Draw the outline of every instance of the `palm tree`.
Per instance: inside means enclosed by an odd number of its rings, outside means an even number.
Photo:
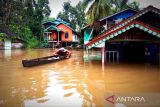
[[[88,11],[86,13],[87,17],[87,21],[90,26],[92,29],[89,37],[90,37],[95,29],[97,31],[100,30],[100,26],[99,19],[100,19],[106,16],[117,12],[130,7],[136,9],[140,8],[139,7],[139,3],[134,1],[135,2],[133,2],[129,4],[128,1],[130,0],[84,0],[84,2],[87,6],[88,5],[92,2],[92,3],[88,9]]]
[[[87,13],[86,11],[87,19],[88,23],[92,29],[90,35],[91,36],[94,30],[98,31],[100,28],[100,24],[98,20],[101,18],[105,17],[105,16],[110,14],[111,12],[111,6],[108,0],[86,0],[88,1],[87,4],[88,6],[92,1],[92,3],[88,9]]]
[[[109,0],[95,0],[89,8],[86,14],[87,14],[88,23],[91,24],[95,23],[93,22],[96,21],[97,21],[101,18],[109,14],[110,14],[110,5],[108,1]]]

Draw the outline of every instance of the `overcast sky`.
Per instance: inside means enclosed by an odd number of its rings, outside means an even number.
[[[69,1],[69,0],[49,0],[50,4],[49,5],[51,9],[51,12],[50,17],[52,17],[56,18],[59,12],[62,11],[63,7],[62,6],[64,2]],[[141,8],[145,7],[149,5],[152,5],[158,8],[160,8],[160,0],[136,0],[135,1],[139,1],[140,5]],[[70,0],[71,1],[71,5],[75,6],[79,1],[83,1],[81,0]],[[134,1],[134,0],[129,0],[129,2],[130,2]]]

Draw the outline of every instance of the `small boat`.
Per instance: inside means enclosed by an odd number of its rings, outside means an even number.
[[[71,52],[67,50],[66,50],[63,48],[59,49],[57,52],[56,50],[56,54],[55,52],[52,56],[43,57],[34,59],[26,60],[22,60],[23,67],[30,67],[40,65],[49,63],[59,61],[65,59],[67,59],[71,57]]]
[[[49,63],[58,61],[69,58],[67,57],[60,56],[56,56],[52,55],[54,56],[50,56],[33,59],[27,60],[22,60],[23,67],[30,67],[40,65]]]

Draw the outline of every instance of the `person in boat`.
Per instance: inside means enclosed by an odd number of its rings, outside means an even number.
[[[56,56],[59,57],[57,56],[68,58],[71,56],[71,52],[68,50],[64,48],[61,48],[57,50],[54,54],[54,56]]]

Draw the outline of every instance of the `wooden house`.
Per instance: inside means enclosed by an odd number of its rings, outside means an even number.
[[[79,39],[80,39],[79,35],[71,28],[70,24],[66,22],[61,20],[56,19],[54,20],[45,22],[42,24],[44,29],[44,38],[48,43],[50,46],[51,47],[59,46],[63,46],[63,47],[75,45],[79,43]]]
[[[145,8],[137,12],[136,12],[129,17],[124,19],[120,22],[107,29],[103,32],[99,34],[85,45],[87,49],[90,49],[99,45],[101,45],[102,53],[102,62],[109,61],[123,61],[144,62],[155,63],[160,62],[160,13],[160,9],[158,9],[152,6],[149,6]]]
[[[84,44],[86,44],[90,41],[96,36],[100,33],[101,33],[108,29],[112,27],[123,20],[128,18],[132,16],[137,13],[137,11],[132,9],[126,9],[124,10],[109,16],[107,16],[99,20],[100,26],[101,26],[101,30],[98,32],[94,31],[96,30],[92,31],[92,29],[89,25],[86,26],[82,29],[84,37]],[[92,35],[91,32],[93,32]],[[97,45],[96,47],[98,47]],[[101,47],[100,45],[99,47]]]

